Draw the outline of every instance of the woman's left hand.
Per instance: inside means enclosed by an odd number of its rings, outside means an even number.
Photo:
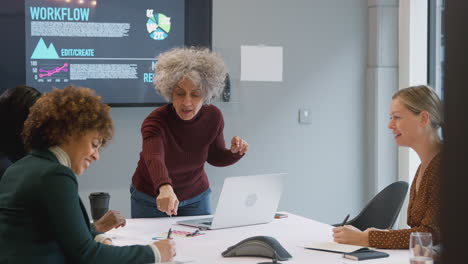
[[[344,225],[346,226],[341,226],[333,228],[333,237],[335,242],[340,243],[346,244],[357,245],[367,247],[369,246],[369,230],[363,231],[360,230],[353,226],[349,225]]]
[[[100,243],[107,245],[113,245],[112,240],[110,239],[106,239],[104,240]]]
[[[119,211],[114,210],[110,210],[94,223],[94,224],[96,231],[104,233],[114,228],[123,227],[126,223],[126,218],[121,215]]]
[[[244,140],[237,136],[234,136],[231,141],[231,146],[230,151],[233,153],[238,153],[241,155],[245,154],[248,150],[248,143]]]

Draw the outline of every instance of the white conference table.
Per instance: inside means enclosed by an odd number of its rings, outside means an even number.
[[[246,257],[225,258],[220,255],[225,249],[249,237],[261,235],[275,237],[292,256],[289,261],[278,261],[285,264],[315,263],[320,264],[355,264],[360,263],[373,264],[377,263],[388,264],[398,264],[409,263],[409,255],[408,250],[380,250],[391,254],[388,258],[360,261],[354,261],[343,258],[341,254],[306,249],[300,246],[312,242],[332,241],[332,226],[299,216],[288,213],[288,218],[274,219],[271,223],[224,229],[202,231],[204,235],[189,237],[174,236],[177,250],[177,259],[188,261],[188,263],[218,264],[231,263],[255,263],[272,261],[266,258]],[[168,217],[164,218],[134,219],[128,219],[125,227],[109,231],[107,234],[112,237],[115,245],[119,246],[135,244],[149,244],[159,234],[166,233],[170,227],[174,231],[193,231],[197,229],[175,224],[177,221],[194,217]]]

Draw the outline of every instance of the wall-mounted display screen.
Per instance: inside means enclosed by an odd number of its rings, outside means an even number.
[[[51,91],[55,87],[61,88],[70,84],[92,88],[108,103],[112,105],[137,106],[163,103],[164,99],[155,93],[153,84],[155,59],[158,54],[174,47],[188,45],[211,47],[211,1],[201,0],[139,0],[135,1],[123,0],[25,0],[25,54],[26,84],[45,92]]]

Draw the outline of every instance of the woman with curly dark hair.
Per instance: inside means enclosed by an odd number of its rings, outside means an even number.
[[[0,184],[0,262],[11,263],[142,263],[168,261],[175,255],[174,243],[170,240],[157,241],[146,246],[113,247],[111,239],[102,234],[96,233],[90,226],[88,216],[78,194],[77,176],[81,175],[91,163],[99,159],[99,149],[111,139],[113,134],[113,124],[110,115],[110,110],[92,90],[70,86],[44,95],[31,107],[29,116],[24,125],[23,136],[26,148],[33,150],[30,154],[14,164],[6,171]]]
[[[2,129],[0,129],[0,180],[7,169],[15,162],[24,157],[28,154],[22,141],[21,133],[23,129],[25,121],[29,113],[30,107],[41,97],[42,93],[32,87],[22,85],[5,90],[0,96],[0,124],[2,124]],[[113,210],[109,210],[105,215],[93,223],[93,227],[99,232],[106,232],[112,229],[125,226],[126,222],[125,217],[121,215],[119,211]]]

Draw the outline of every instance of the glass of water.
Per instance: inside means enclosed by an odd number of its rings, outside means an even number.
[[[432,257],[433,253],[433,249],[432,234],[425,232],[413,232],[410,236],[410,248],[409,246],[410,254],[410,264],[433,264],[433,259]]]

